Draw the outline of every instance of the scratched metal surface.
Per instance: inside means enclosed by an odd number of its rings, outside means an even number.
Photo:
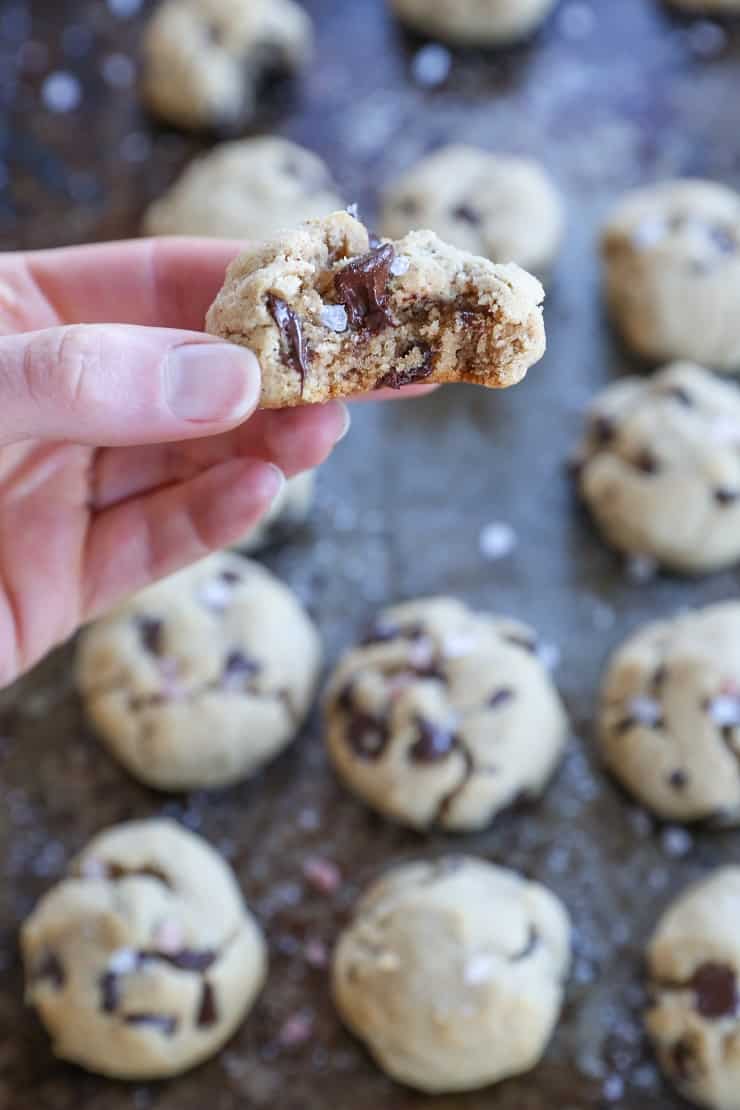
[[[353,432],[321,474],[318,505],[309,528],[267,560],[306,597],[321,625],[330,662],[380,603],[428,593],[448,593],[530,621],[562,652],[558,680],[573,716],[574,736],[564,768],[542,803],[502,819],[488,832],[465,839],[418,836],[379,821],[339,787],[326,765],[316,716],[291,751],[252,782],[221,792],[168,800],[134,783],[99,749],[85,726],[71,680],[71,649],[63,649],[0,700],[0,1102],[1,1110],[233,1110],[237,1108],[419,1110],[429,1101],[386,1080],[339,1026],[327,997],[325,972],[310,967],[301,953],[305,941],[331,942],[360,886],[392,860],[462,848],[513,865],[549,883],[566,900],[575,921],[575,966],[563,1018],[546,1058],[532,1074],[481,1093],[435,1100],[439,1110],[572,1110],[614,1105],[636,1110],[671,1110],[681,1102],[661,1083],[639,1031],[641,950],[657,912],[687,880],[739,854],[740,834],[659,829],[605,780],[589,749],[599,671],[610,649],[642,619],[735,595],[735,572],[693,582],[662,578],[639,586],[601,545],[574,504],[562,469],[586,398],[630,363],[612,340],[599,307],[594,232],[611,198],[635,183],[678,173],[702,173],[739,186],[740,31],[678,19],[653,0],[566,0],[535,44],[504,56],[456,55],[447,86],[430,92],[413,83],[410,64],[418,43],[402,36],[376,0],[306,0],[320,27],[320,60],[295,94],[272,104],[261,123],[315,146],[328,160],[348,196],[372,214],[377,185],[424,150],[452,137],[542,156],[568,197],[570,235],[547,305],[550,351],[525,384],[504,396],[451,387],[417,404],[357,409]],[[92,833],[114,821],[170,813],[204,834],[230,859],[271,940],[270,982],[254,1014],[226,1050],[197,1072],[168,1084],[115,1085],[54,1061],[32,1016],[24,1010],[16,940],[19,922]],[[36,247],[134,234],[144,203],[171,180],[199,143],[151,126],[137,106],[130,69],[143,16],[135,0],[5,0],[0,6],[0,236],[3,247]],[[510,557],[491,563],[480,555],[478,533],[492,520],[511,524],[519,542]],[[310,889],[301,870],[308,854],[336,861],[344,880],[332,897]],[[291,1048],[280,1030],[297,1014],[309,1036]],[[79,95],[80,105],[63,114],[54,107]],[[45,80],[58,70],[74,78],[59,85]]]

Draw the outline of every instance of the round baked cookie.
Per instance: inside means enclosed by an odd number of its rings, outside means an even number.
[[[527,38],[542,24],[554,6],[555,0],[390,0],[392,7],[400,19],[413,29],[423,34],[448,40],[462,45],[483,47],[505,45]]]
[[[70,873],[43,898],[23,926],[21,938],[29,1003],[35,1008],[51,1036],[56,1055],[98,1073],[124,1079],[152,1079],[180,1074],[215,1053],[233,1033],[248,1012],[266,976],[266,950],[260,929],[244,903],[231,870],[204,840],[170,820],[148,820],[120,825],[97,836],[71,866]]]
[[[659,922],[648,949],[648,971],[652,1004],[646,1015],[646,1023],[663,1071],[684,1097],[697,1104],[717,1110],[740,1110],[740,894],[740,867],[730,866],[716,870],[707,878],[689,887],[668,909]]]
[[[145,590],[85,632],[79,646],[78,679],[90,719],[109,750],[139,779],[164,791],[224,785],[248,776],[292,741],[309,710],[319,671],[321,653],[318,632],[290,590],[260,565],[224,551]]]
[[[254,528],[235,546],[243,552],[252,553],[281,541],[306,522],[312,507],[315,487],[315,471],[306,471],[288,480],[266,514]]]
[[[729,15],[740,13],[740,0],[667,0],[671,5],[686,11],[698,14]]]
[[[513,262],[540,275],[549,271],[560,245],[564,228],[563,207],[553,183],[537,163],[527,159],[495,154],[469,146],[453,145],[437,151],[418,163],[385,191],[381,219],[383,235],[398,239],[416,227],[428,228],[456,247],[505,263]]]
[[[657,361],[684,357],[723,371],[740,371],[740,316],[736,310],[740,291],[740,194],[720,184],[697,180],[678,180],[638,189],[626,195],[615,208],[604,229],[602,241],[605,286],[611,312],[627,343],[642,356]]]
[[[181,128],[232,131],[254,117],[261,88],[272,77],[290,74],[305,66],[311,54],[313,38],[312,24],[302,6],[290,0],[160,0],[144,35],[142,93],[149,108],[164,120]]]
[[[537,639],[530,629],[514,621],[475,613],[456,600],[440,598],[415,601],[382,611],[365,642],[346,653],[331,677],[325,701],[326,739],[330,756],[342,780],[371,806],[392,819],[419,828],[436,827],[458,831],[481,828],[522,796],[535,797],[543,791],[562,755],[569,727],[560,698],[538,654]]]
[[[326,166],[318,156],[299,145],[278,137],[266,137],[221,144],[209,153],[191,163],[171,189],[151,205],[145,217],[144,231],[152,235],[198,235],[226,238],[262,240],[269,235],[313,217],[326,216],[343,205]]]
[[[429,1093],[473,1090],[526,1071],[538,1064],[558,1020],[570,959],[570,922],[563,905],[549,890],[510,871],[473,857],[449,857],[433,862],[412,862],[396,868],[371,886],[356,908],[354,919],[340,936],[333,958],[332,980],[335,1003],[344,1022],[365,1043],[381,1068],[394,1079]]]
[[[722,381],[697,365],[675,362],[649,378],[624,378],[611,385],[592,402],[587,416],[585,437],[577,456],[575,470],[579,491],[607,542],[627,554],[649,555],[668,568],[687,573],[708,572],[735,564],[740,558],[740,392],[733,383]]]
[[[740,824],[740,602],[726,602],[642,627],[619,648],[609,663],[602,687],[600,721],[600,746],[607,766],[638,800],[662,818],[680,821],[709,819],[726,824]]]

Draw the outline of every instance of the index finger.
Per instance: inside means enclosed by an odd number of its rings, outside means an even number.
[[[13,292],[14,318],[2,321],[5,330],[24,331],[66,323],[122,323],[202,331],[207,310],[223,283],[226,267],[245,245],[239,241],[187,238],[135,240],[4,255],[0,257],[0,284]]]

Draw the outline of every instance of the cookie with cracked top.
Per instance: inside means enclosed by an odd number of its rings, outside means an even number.
[[[332,988],[338,1011],[351,1030],[363,1040],[381,1068],[393,1078],[430,1094],[473,1090],[524,1072],[538,1064],[557,1021],[570,962],[570,922],[564,906],[546,887],[478,858],[462,856],[405,864],[390,871],[370,886],[358,903],[352,921],[340,937],[333,957]]]
[[[248,249],[230,265],[224,286],[207,315],[208,332],[254,350],[262,365],[262,408],[276,408],[313,403],[385,387],[398,388],[406,384],[463,381],[498,389],[517,383],[544,352],[543,291],[537,280],[514,264],[498,265],[443,243],[432,232],[414,231],[398,242],[371,240],[367,228],[346,212],[338,212]]]
[[[320,667],[321,651],[317,630],[291,591],[263,566],[224,551],[141,592],[116,611],[91,626],[81,637],[78,658],[78,681],[90,719],[107,748],[135,777],[162,790],[177,790],[225,785],[250,775],[279,752],[295,737],[310,707]]]
[[[147,26],[143,43],[142,95],[151,111],[166,122],[190,130],[211,130],[231,135],[254,118],[263,86],[271,79],[291,75],[306,65],[312,53],[313,33],[311,20],[300,5],[291,0],[162,0]]]
[[[686,1099],[712,1110],[740,1110],[740,941],[737,934],[740,917],[740,867],[728,866],[719,868],[681,893],[660,918],[647,950],[648,982],[651,1004],[646,1013],[646,1025],[664,1073]]]
[[[736,564],[740,558],[740,393],[736,386],[691,363],[673,363],[650,377],[623,377],[599,394],[588,408],[584,438],[574,461],[578,489],[606,541],[627,554],[650,556],[669,569],[692,574],[706,573]]]
[[[455,832],[485,827],[501,811],[524,797],[536,797],[543,791],[563,753],[568,727],[563,705],[537,653],[537,641],[530,629],[513,621],[475,613],[456,600],[439,598],[411,602],[383,611],[361,645],[350,650],[339,663],[330,680],[325,699],[326,743],[334,765],[344,782],[368,804],[390,818],[418,828],[440,827]]]
[[[513,262],[541,276],[547,274],[559,249],[564,229],[563,207],[556,188],[541,166],[533,160],[491,152],[462,144],[454,144],[438,150],[415,164],[384,191],[381,219],[382,232],[390,238],[401,237],[415,227],[430,228],[445,241],[457,247],[502,263]]]
[[[634,190],[622,197],[605,223],[601,244],[605,289],[612,317],[628,345],[645,358],[656,361],[688,359],[721,371],[740,372],[740,317],[736,311],[740,286],[740,193],[711,181],[687,179],[664,182]]]
[[[740,602],[726,602],[643,626],[618,649],[610,661],[602,685],[598,741],[605,763],[628,791],[662,819],[687,822],[709,820],[726,825],[740,825]]]
[[[154,819],[118,825],[96,836],[72,864],[66,877],[45,895],[24,924],[21,937],[26,977],[26,996],[51,1035],[55,1054],[95,1072],[122,1079],[154,1079],[177,1075],[216,1053],[244,1019],[265,979],[267,951],[258,925],[245,905],[231,869],[203,839],[170,820]]]

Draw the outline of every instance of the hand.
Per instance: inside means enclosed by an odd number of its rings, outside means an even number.
[[[260,391],[260,370],[253,354],[203,334],[199,329],[239,244],[193,240],[142,241],[0,256],[0,686],[11,681],[84,622],[151,581],[238,539],[264,514],[287,476],[319,464],[348,429],[349,417],[342,403],[254,414]]]

